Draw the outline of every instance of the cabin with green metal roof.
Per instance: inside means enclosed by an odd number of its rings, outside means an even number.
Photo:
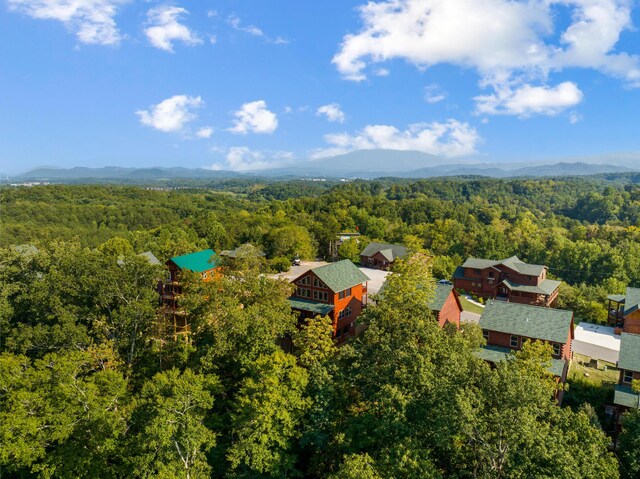
[[[561,282],[547,278],[547,267],[543,265],[529,264],[522,261],[516,255],[502,260],[491,260],[475,258],[470,258],[454,272],[453,280],[456,288],[487,299],[495,298],[516,303],[537,305],[551,307],[556,303]]]
[[[199,274],[201,279],[206,282],[213,280],[218,274],[218,259],[214,251],[210,249],[173,257],[166,262],[168,269],[169,277],[161,283],[160,292],[160,296],[163,312],[165,319],[165,326],[172,327],[174,334],[185,333],[189,333],[189,326],[186,314],[179,305],[179,299],[182,294],[182,285],[180,281],[181,272],[188,271]]]
[[[371,279],[349,260],[344,260],[335,263],[331,263],[308,270],[302,273],[292,281],[296,288],[289,300],[291,308],[299,313],[300,319],[311,318],[318,316],[328,316],[332,318],[334,330],[334,337],[340,343],[350,337],[355,335],[355,320],[367,303],[367,282]]]

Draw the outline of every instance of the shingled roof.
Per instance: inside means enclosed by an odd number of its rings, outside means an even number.
[[[349,260],[343,260],[338,262],[332,263],[315,268],[311,270],[326,286],[334,292],[339,292],[351,287],[367,282],[371,279],[365,274]]]
[[[502,347],[491,345],[486,345],[475,351],[475,355],[479,358],[492,363],[497,363],[506,360],[511,357],[515,352],[514,350]],[[565,368],[567,364],[566,360],[558,359],[551,359],[546,369],[555,376],[558,377],[562,377]]]
[[[514,282],[508,279],[504,279],[502,283],[512,291],[516,291],[530,293],[547,295],[548,296],[552,294],[555,290],[559,288],[561,282],[559,281],[547,279],[543,280],[538,286],[530,285],[522,285]]]
[[[634,312],[640,308],[640,288],[635,288],[627,287],[624,302],[625,303],[624,314],[626,316]]]
[[[572,311],[491,300],[487,302],[485,309],[480,318],[479,325],[483,329],[563,344],[567,342],[573,316]]]
[[[451,293],[453,286],[445,284],[436,284],[435,294],[429,304],[429,309],[433,311],[441,311],[447,299]]]
[[[618,367],[621,369],[636,371],[640,371],[640,335],[627,333],[623,332],[621,335],[619,359],[618,362]]]
[[[175,263],[180,269],[189,270],[198,273],[215,268],[217,264],[214,256],[215,252],[211,249],[207,249],[201,251],[179,256],[174,257],[169,260]]]
[[[473,258],[468,258],[462,266],[466,268],[483,269],[500,265],[503,265],[524,275],[535,276],[539,276],[544,270],[545,266],[541,265],[529,264],[522,261],[516,256],[514,256],[501,260],[492,260]]]
[[[404,246],[396,244],[391,244],[375,242],[370,242],[367,246],[361,253],[361,256],[370,257],[380,252],[387,260],[391,262],[398,258],[401,258],[407,255],[407,250]]]

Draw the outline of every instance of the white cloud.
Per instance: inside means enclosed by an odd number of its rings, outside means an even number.
[[[233,29],[247,33],[254,36],[263,36],[264,32],[259,28],[253,25],[243,26],[241,25],[241,21],[239,17],[235,15],[230,15],[227,20],[228,23]]]
[[[521,117],[528,117],[534,114],[556,115],[566,109],[577,105],[582,101],[583,93],[574,82],[564,82],[554,87],[542,86],[533,86],[526,84],[514,90],[507,87],[498,89],[495,94],[475,97],[478,113],[489,114],[500,114],[517,115]]]
[[[330,103],[332,104],[323,105],[317,109],[316,114],[318,116],[324,115],[329,121],[334,122],[343,123],[345,120],[345,114],[341,109],[339,103]]]
[[[150,43],[155,47],[169,52],[173,52],[173,42],[178,41],[182,42],[187,45],[195,45],[203,43],[201,39],[185,25],[179,22],[180,17],[189,13],[186,9],[172,6],[165,5],[150,9],[147,13],[148,22],[148,26],[144,31]]]
[[[118,44],[123,38],[117,27],[114,18],[118,12],[118,7],[128,0],[8,0],[9,9],[26,14],[35,19],[57,20],[63,23],[67,29],[74,33],[80,42],[87,44],[114,45]]]
[[[569,115],[569,121],[571,124],[575,124],[579,122],[583,119],[581,115],[577,113],[573,112]]]
[[[451,157],[466,156],[476,153],[476,147],[482,140],[475,129],[467,123],[451,119],[446,122],[421,123],[410,125],[407,130],[402,131],[393,126],[387,125],[369,125],[355,134],[341,133],[325,135],[325,139],[331,146],[325,149],[318,150],[311,156],[318,158],[337,155],[357,150],[372,149],[413,150],[436,155]]]
[[[185,95],[175,95],[153,106],[148,110],[140,110],[135,113],[143,124],[165,132],[176,132],[182,130],[187,123],[193,120],[198,116],[192,111],[203,104],[201,97],[193,97]]]
[[[437,103],[445,99],[448,95],[436,84],[432,84],[425,87],[425,101],[430,104]]]
[[[547,77],[552,72],[574,67],[589,68],[623,79],[632,86],[640,86],[640,57],[615,50],[622,31],[633,29],[631,18],[631,2],[626,0],[401,0],[369,1],[358,9],[364,26],[359,33],[346,35],[338,51],[332,61],[345,78],[356,81],[365,80],[371,65],[374,73],[380,63],[394,59],[403,59],[423,69],[438,64],[451,64],[475,69],[481,77],[481,86],[493,88],[499,97],[501,89],[510,89],[516,92],[530,87],[553,90],[546,86]],[[570,25],[563,30],[559,27],[557,7],[567,8],[571,15]],[[564,104],[562,95],[554,95],[560,102],[557,106],[549,105],[539,111],[556,113]]]
[[[215,163],[208,168],[215,170],[249,171],[254,170],[258,170],[270,168],[278,166],[285,160],[290,160],[293,155],[289,156],[289,152],[277,152],[271,160],[267,159],[264,153],[259,151],[255,151],[245,146],[236,146],[228,149],[226,153],[226,159],[225,163]],[[216,152],[220,153],[220,149],[216,149]]]
[[[234,133],[245,134],[250,132],[259,133],[272,133],[277,129],[278,123],[276,114],[267,109],[267,103],[263,100],[253,101],[242,105],[241,109],[233,113],[236,117],[233,127],[228,130]]]
[[[379,68],[374,71],[374,75],[380,77],[385,77],[390,75],[390,70],[385,68]]]
[[[205,138],[210,138],[214,131],[215,130],[211,127],[201,127],[196,131],[196,135],[198,138],[202,138],[207,139]]]

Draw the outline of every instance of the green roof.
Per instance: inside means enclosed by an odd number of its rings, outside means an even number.
[[[628,315],[639,309],[640,309],[640,288],[634,288],[628,287],[626,290],[624,316]]]
[[[198,273],[217,267],[216,261],[214,257],[215,253],[212,249],[207,249],[201,251],[171,258],[170,260],[177,265],[180,269],[192,271]]]
[[[496,346],[490,345],[486,345],[475,351],[475,355],[481,359],[494,363],[496,363],[507,359],[513,350],[507,348]]]
[[[640,371],[640,335],[627,333],[623,332],[621,336],[618,366],[621,369],[636,371]]]
[[[349,260],[343,260],[338,262],[332,263],[312,269],[311,271],[335,293],[339,292],[351,287],[367,282],[371,279],[365,274]]]
[[[324,316],[334,310],[334,306],[329,304],[300,299],[290,299],[288,300],[291,308],[311,312],[320,315]]]
[[[567,342],[573,316],[573,312],[571,311],[514,303],[491,300],[487,304],[479,320],[479,326],[484,329],[553,342],[563,344]]]
[[[444,284],[437,284],[435,290],[435,295],[429,304],[429,309],[433,311],[441,311],[444,304],[451,293],[453,286]]]
[[[511,290],[516,291],[537,294],[550,295],[557,290],[561,283],[560,281],[553,280],[547,279],[543,280],[538,286],[524,285],[519,284],[511,281],[508,279],[506,279],[501,282]]]
[[[391,244],[375,242],[370,242],[365,248],[362,252],[361,256],[369,257],[379,253],[383,254],[384,257],[391,262],[398,258],[401,258],[407,255],[407,250],[405,246],[395,244]]]
[[[614,400],[614,404],[623,406],[631,408],[639,408],[640,395],[634,392],[630,387],[618,384],[615,385]]]
[[[539,276],[545,268],[543,265],[539,265],[524,263],[517,256],[513,256],[502,260],[492,260],[473,258],[468,258],[462,266],[466,268],[483,269],[500,265],[503,265],[513,270],[525,275],[535,276]]]
[[[613,294],[607,296],[607,299],[620,303],[624,303],[625,299],[625,295]]]
[[[507,359],[512,354],[513,350],[502,347],[490,345],[486,345],[475,352],[475,355],[481,359],[492,363],[496,363]],[[556,359],[551,359],[548,369],[548,371],[557,377],[562,377],[566,364],[566,360]]]

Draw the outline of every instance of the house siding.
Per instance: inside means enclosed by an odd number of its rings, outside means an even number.
[[[311,270],[295,279],[293,283],[296,289],[292,295],[292,297],[320,302],[333,305],[334,309],[330,314],[333,325],[334,336],[339,344],[343,342],[349,337],[355,335],[355,321],[362,311],[364,299],[366,291],[363,285],[359,284],[351,287],[351,295],[339,300],[339,291],[332,291],[331,289],[314,286],[314,278],[320,279]],[[328,296],[327,301],[314,299],[313,295],[313,291],[326,292]],[[310,290],[310,297],[298,295],[297,288],[304,288]],[[339,319],[340,313],[348,307],[351,307],[351,314],[345,318]],[[300,311],[300,319],[311,317],[314,315],[304,311]],[[308,277],[309,285],[302,285],[298,283]],[[348,333],[344,334],[343,333],[345,327],[349,327]]]
[[[462,310],[453,290],[452,290],[445,302],[442,308],[438,314],[438,323],[440,327],[444,327],[447,322],[454,324],[459,328],[460,322],[460,316]]]
[[[500,264],[482,269],[464,267],[463,272],[464,278],[454,278],[455,288],[466,291],[485,298],[492,298],[501,297],[515,303],[551,306],[556,304],[558,293],[558,288],[548,297],[542,294],[516,291],[512,291],[504,285],[499,284],[506,279],[518,284],[528,286],[537,286],[546,279],[547,273],[545,268],[539,276],[525,275],[504,265]]]
[[[624,326],[623,328],[624,332],[635,334],[640,334],[640,310],[638,310],[624,317]]]

